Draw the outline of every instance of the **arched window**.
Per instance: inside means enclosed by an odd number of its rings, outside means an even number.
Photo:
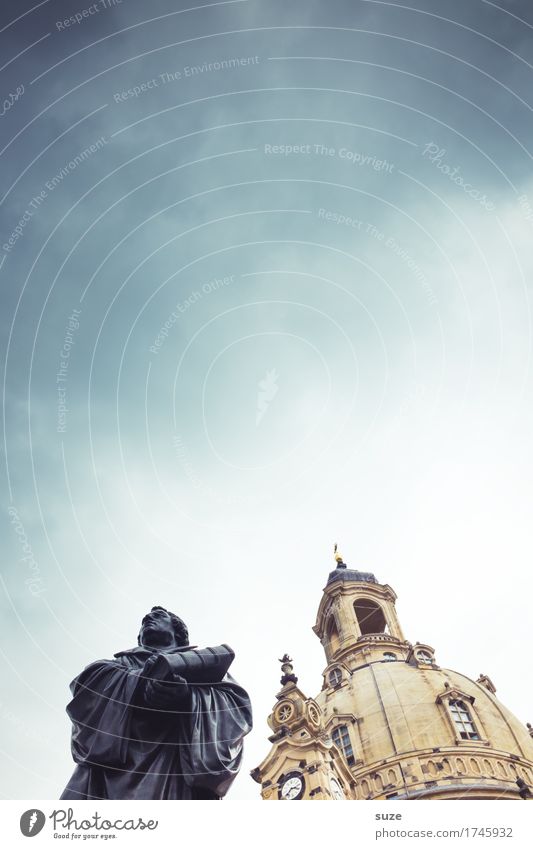
[[[334,617],[335,616],[331,616],[328,622],[326,632],[327,645],[328,645],[330,653],[332,654],[336,652],[340,645],[340,639],[337,627]]]
[[[426,651],[419,651],[416,656],[419,661],[423,663],[433,664],[433,657]]]
[[[398,658],[396,658],[396,654],[392,652],[385,652],[383,656],[385,661],[394,661]]]
[[[362,634],[386,633],[386,620],[382,608],[374,601],[370,599],[362,598],[354,602],[354,608],[356,616]]]
[[[328,678],[330,686],[336,686],[341,683],[342,679],[342,672],[340,668],[336,667],[330,671]]]
[[[458,737],[465,740],[479,740],[480,738],[469,710],[463,701],[455,700],[449,701],[449,708],[456,730]]]
[[[347,725],[340,725],[335,728],[332,733],[332,737],[333,741],[343,754],[348,764],[351,765],[355,764],[355,758]]]

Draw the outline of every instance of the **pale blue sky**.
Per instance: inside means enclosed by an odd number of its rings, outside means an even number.
[[[140,618],[152,604],[163,604],[187,620],[194,643],[228,642],[236,649],[235,675],[251,693],[256,723],[232,798],[256,798],[257,788],[247,773],[268,751],[266,719],[277,690],[281,652],[290,651],[307,694],[319,691],[324,657],[311,628],[337,540],[346,560],[394,586],[405,635],[434,645],[439,662],[473,676],[489,673],[502,699],[524,721],[533,720],[521,673],[531,585],[531,243],[533,223],[531,76],[533,18],[528,3],[448,2],[287,2],[250,0],[205,5],[129,0],[65,26],[64,21],[91,4],[49,2],[9,25],[33,4],[3,3],[1,31],[3,78],[0,275],[6,459],[2,473],[3,751],[11,766],[0,793],[9,798],[56,798],[70,774],[67,683],[85,664],[134,644]]]

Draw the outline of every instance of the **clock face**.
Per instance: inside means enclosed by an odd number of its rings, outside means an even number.
[[[295,800],[300,799],[303,794],[304,786],[303,777],[297,774],[292,774],[285,779],[281,788],[281,798],[284,800]]]
[[[344,800],[345,798],[343,790],[340,784],[333,776],[330,780],[330,786],[332,794],[334,800]]]

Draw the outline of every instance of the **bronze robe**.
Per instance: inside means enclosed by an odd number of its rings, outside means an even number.
[[[72,723],[72,753],[77,766],[60,799],[220,799],[226,794],[240,768],[244,737],[253,727],[249,696],[228,673],[220,683],[190,686],[190,697],[187,704],[175,711],[154,710],[143,706],[139,694],[143,683],[142,672],[145,661],[153,652],[139,646],[131,650],[117,653],[114,660],[101,660],[91,664],[70,684],[73,698],[66,708]]]

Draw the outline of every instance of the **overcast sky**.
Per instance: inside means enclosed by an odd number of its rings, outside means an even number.
[[[194,644],[230,643],[237,653],[233,674],[250,692],[256,718],[243,769],[228,798],[257,798],[259,789],[247,774],[268,752],[266,720],[280,683],[278,657],[289,651],[306,694],[317,695],[325,659],[312,627],[336,541],[350,567],[373,571],[399,593],[398,610],[406,638],[435,646],[438,663],[472,676],[490,674],[502,700],[523,721],[533,721],[527,666],[530,650],[532,432],[531,319],[533,180],[531,176],[533,11],[527,0],[415,0],[404,4],[374,0],[240,0],[193,5],[167,0],[99,3],[3,0],[0,29],[2,90],[0,279],[5,458],[2,469],[2,751],[9,765],[0,788],[3,798],[57,798],[70,775],[68,683],[88,662],[134,645],[141,617],[153,603],[166,606],[187,620]]]

